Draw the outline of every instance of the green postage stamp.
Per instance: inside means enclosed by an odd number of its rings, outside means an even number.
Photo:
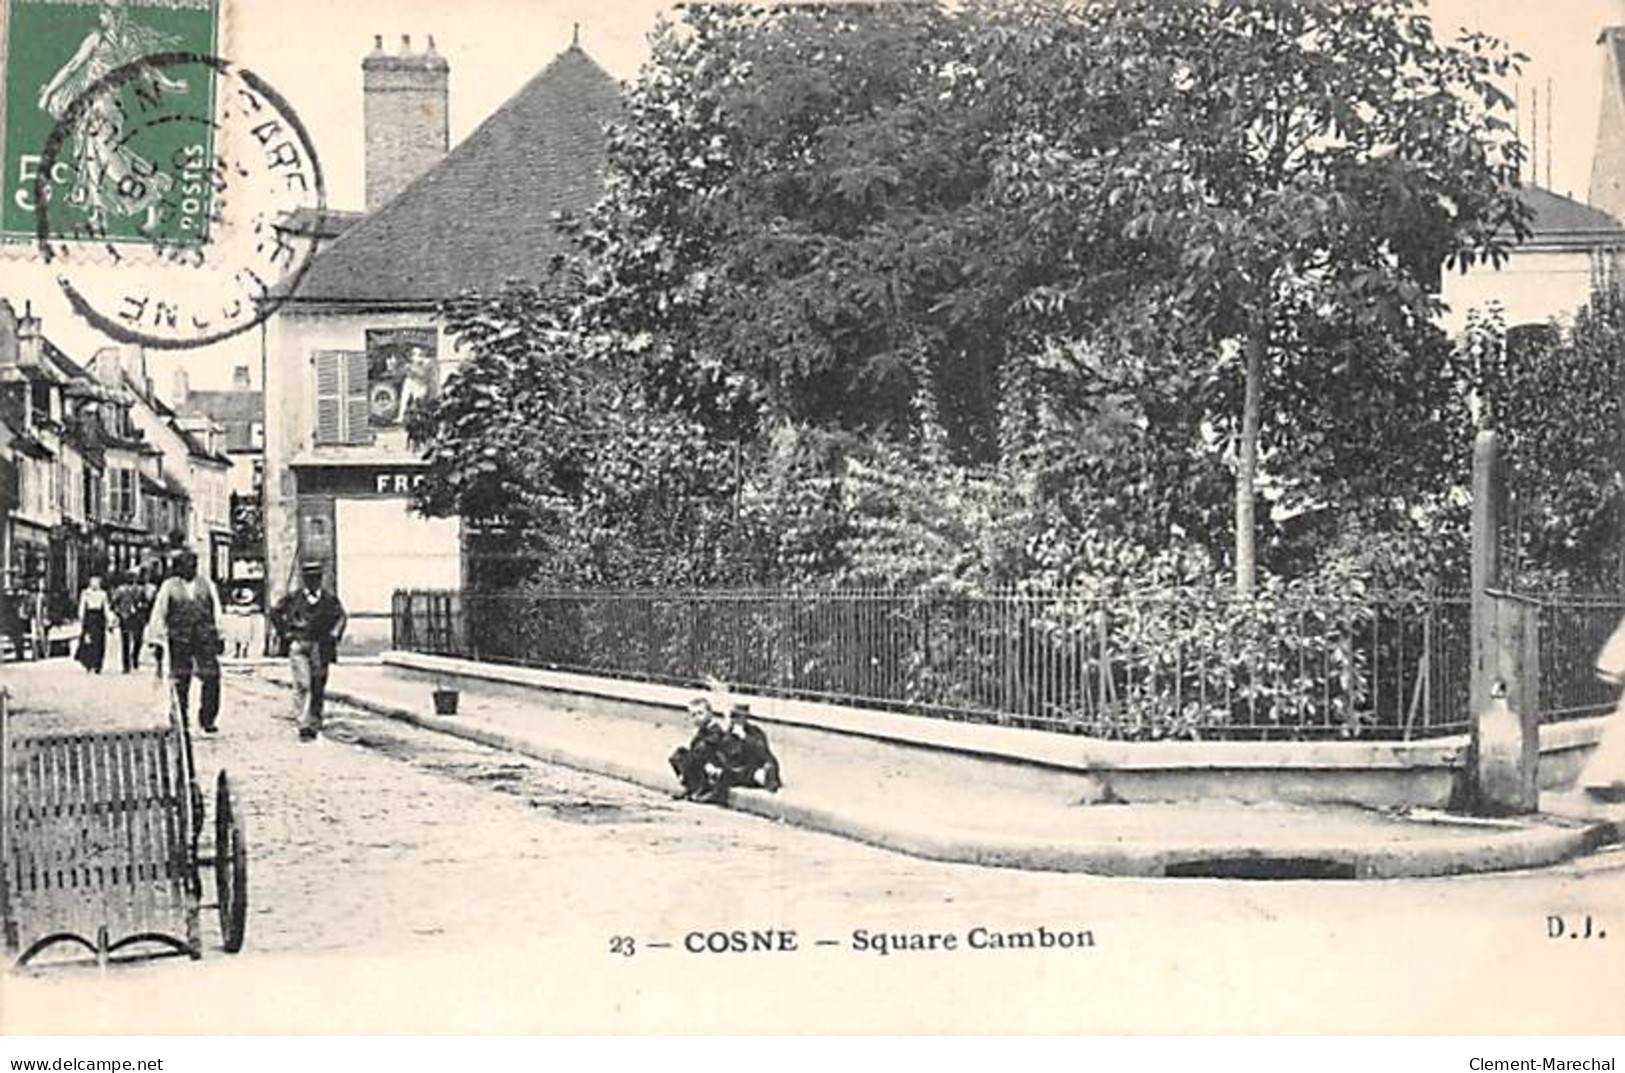
[[[317,153],[301,120],[284,97],[253,72],[218,54],[230,0],[0,0],[5,50],[1,64],[0,242],[47,265],[74,312],[112,339],[159,348],[201,347],[254,327],[294,288],[319,243],[319,233],[296,225],[319,214],[326,202]]]
[[[7,242],[82,241],[116,247],[138,244],[167,247],[195,246],[207,240],[213,193],[215,69],[194,61],[217,54],[221,0],[0,0],[4,11],[3,96],[3,175],[0,179],[0,234]]]

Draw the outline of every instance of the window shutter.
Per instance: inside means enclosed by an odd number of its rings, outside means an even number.
[[[314,353],[316,392],[316,418],[315,441],[318,445],[343,443],[343,365],[344,351],[318,351]]]
[[[353,351],[345,353],[345,395],[347,427],[346,443],[355,444],[364,444],[372,441],[369,419],[370,408],[369,397],[368,357],[365,351]]]

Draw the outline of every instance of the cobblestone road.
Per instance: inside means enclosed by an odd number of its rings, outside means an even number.
[[[526,949],[567,964],[612,964],[612,938],[631,936],[645,959],[683,959],[682,939],[691,929],[792,927],[808,942],[825,935],[848,946],[853,929],[929,931],[1088,927],[1105,947],[1178,968],[1181,951],[1201,949],[1205,957],[1254,959],[1259,942],[1342,946],[1380,936],[1406,947],[1452,932],[1488,960],[1508,934],[1535,952],[1548,914],[1616,909],[1625,941],[1625,854],[1612,854],[1538,874],[1374,883],[1270,883],[1121,880],[995,870],[922,861],[716,809],[672,801],[628,784],[542,764],[341,707],[330,713],[329,739],[312,745],[296,740],[286,691],[242,671],[227,674],[220,736],[196,739],[199,774],[229,769],[249,825],[251,892],[247,949],[232,960],[211,948],[205,962],[238,966],[288,956],[448,955],[488,949],[498,959]],[[157,687],[147,676],[87,676],[67,660],[0,667],[17,705],[18,726],[142,724],[160,711]],[[1035,962],[1023,987],[1076,968]],[[133,983],[141,973],[198,971],[178,965],[119,974]],[[881,964],[847,950],[847,965]],[[205,925],[206,944],[219,943],[211,918]]]

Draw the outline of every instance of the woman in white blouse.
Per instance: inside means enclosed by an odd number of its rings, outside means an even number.
[[[100,674],[103,668],[108,620],[108,593],[103,589],[100,576],[93,575],[89,579],[88,586],[81,595],[79,603],[79,618],[81,629],[78,654],[78,659],[88,672]]]

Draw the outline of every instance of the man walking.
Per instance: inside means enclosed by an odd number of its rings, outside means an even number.
[[[220,666],[218,658],[224,646],[220,620],[220,599],[211,580],[197,575],[197,555],[185,549],[175,557],[173,575],[164,581],[154,600],[147,630],[147,640],[174,683],[183,718],[189,716],[191,678],[201,679],[198,720],[204,733],[216,734],[220,697]]]
[[[328,670],[336,658],[336,647],[347,627],[347,615],[338,598],[323,588],[324,569],[321,561],[306,561],[301,570],[301,589],[287,593],[272,610],[270,620],[287,652],[295,685],[294,706],[301,741],[314,741],[321,729]]]
[[[121,646],[123,672],[128,673],[138,668],[143,638],[152,606],[152,599],[142,578],[138,573],[131,573],[115,590],[112,597],[112,609],[119,622],[122,640]]]

